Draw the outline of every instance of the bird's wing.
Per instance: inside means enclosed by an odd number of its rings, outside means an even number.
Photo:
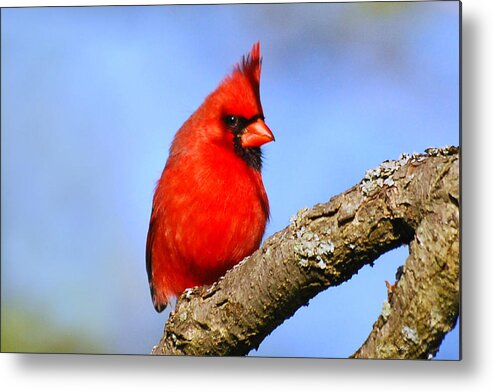
[[[157,301],[156,295],[153,282],[152,263],[152,252],[154,240],[155,230],[155,225],[157,218],[155,211],[154,206],[153,206],[151,214],[148,233],[147,237],[146,248],[146,267],[151,296],[154,306],[157,312],[162,312],[166,308],[167,304],[166,302],[162,303]]]

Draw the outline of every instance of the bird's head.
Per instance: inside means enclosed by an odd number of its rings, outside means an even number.
[[[220,84],[215,91],[208,96],[204,104],[207,109],[209,124],[214,126],[208,127],[208,137],[224,145],[228,148],[233,148],[235,152],[251,166],[260,171],[261,165],[261,156],[260,147],[264,144],[275,140],[273,134],[265,122],[264,116],[260,99],[260,81],[261,67],[260,46],[257,41],[249,54],[243,57],[242,61],[235,66],[232,72]]]

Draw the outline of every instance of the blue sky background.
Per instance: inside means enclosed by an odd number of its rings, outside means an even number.
[[[1,220],[2,346],[7,337],[23,350],[122,353],[148,353],[160,338],[167,313],[156,314],[151,304],[145,269],[145,244],[153,190],[166,161],[168,148],[177,129],[258,39],[264,56],[261,93],[266,120],[277,140],[265,146],[264,183],[270,199],[272,216],[266,237],[286,226],[298,209],[325,201],[360,181],[366,170],[406,152],[421,152],[429,146],[459,145],[459,6],[457,2],[426,2],[421,3],[168,6],[2,9],[1,110]],[[271,334],[252,355],[348,357],[365,341],[386,297],[385,280],[393,281],[396,268],[405,261],[407,247],[385,254],[373,267],[365,267],[350,281],[321,293]],[[436,358],[458,359],[459,333],[457,326],[446,338]]]

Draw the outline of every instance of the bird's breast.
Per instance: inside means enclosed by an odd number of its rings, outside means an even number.
[[[197,274],[204,274],[201,278],[207,280],[208,273],[215,281],[217,272],[221,274],[258,248],[265,230],[266,223],[269,214],[267,198],[260,173],[249,167],[232,153],[217,152],[189,158],[171,168],[168,178],[166,196],[166,216],[168,235],[174,251],[190,264]]]

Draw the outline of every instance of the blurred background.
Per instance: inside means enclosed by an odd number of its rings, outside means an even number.
[[[323,202],[361,181],[365,171],[399,155],[459,143],[459,5],[458,1],[410,3],[349,3],[315,4],[21,8],[1,9],[1,340],[3,351],[147,354],[159,340],[168,312],[156,314],[150,300],[145,265],[145,245],[153,190],[163,168],[174,133],[258,39],[263,57],[261,93],[266,120],[277,140],[265,146],[264,183],[269,196],[272,216],[265,237],[285,227],[300,208]],[[408,252],[405,246],[382,256],[373,267],[365,267],[349,281],[320,294],[272,333],[251,356],[348,357],[365,341],[387,295],[385,280],[393,282],[397,267],[403,264]],[[457,359],[459,355],[459,324],[445,338],[436,359]]]

